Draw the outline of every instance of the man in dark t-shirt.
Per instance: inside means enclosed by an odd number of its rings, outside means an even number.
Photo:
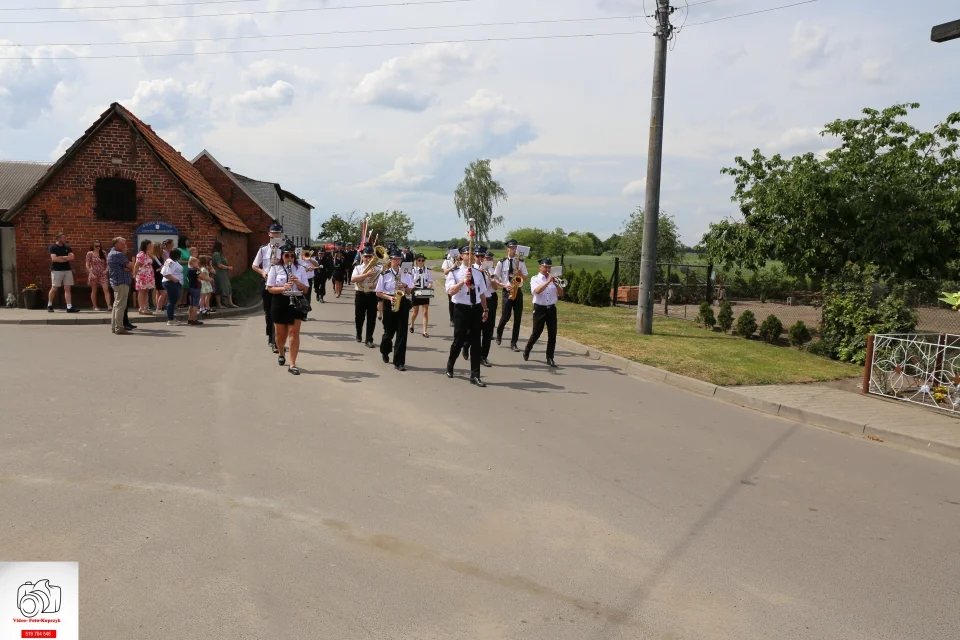
[[[48,296],[48,312],[52,313],[54,310],[53,306],[57,296],[58,290],[62,285],[64,292],[67,307],[67,313],[75,313],[80,311],[72,306],[72,297],[71,288],[74,283],[71,264],[75,257],[64,233],[58,233],[55,239],[55,243],[50,246],[48,251],[51,262],[51,286]]]

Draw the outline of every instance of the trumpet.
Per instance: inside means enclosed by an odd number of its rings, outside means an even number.
[[[554,278],[554,283],[557,287],[561,289],[565,289],[566,288],[568,283],[566,279],[562,278],[556,278],[555,280]]]

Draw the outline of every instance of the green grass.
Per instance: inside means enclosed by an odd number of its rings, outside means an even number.
[[[416,253],[421,253],[425,255],[426,260],[443,260],[446,253],[446,249],[429,246],[415,246],[411,249]]]
[[[691,322],[657,317],[654,321],[654,336],[640,336],[635,331],[636,309],[596,308],[561,302],[559,310],[559,334],[588,346],[644,364],[720,385],[746,385],[796,383],[830,380],[859,376],[862,371],[859,367],[834,361],[791,348],[768,345],[757,340],[747,340],[704,329]]]
[[[588,273],[592,273],[598,269],[608,278],[612,276],[614,267],[614,255],[605,254],[600,256],[582,255],[564,255],[564,271],[568,273],[574,271],[578,273],[581,269],[585,269]]]

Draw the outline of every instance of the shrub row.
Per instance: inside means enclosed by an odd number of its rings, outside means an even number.
[[[609,306],[611,302],[610,285],[606,276],[599,269],[590,275],[585,269],[581,269],[578,273],[573,271],[566,273],[565,277],[568,281],[564,299],[574,303],[598,307]]]
[[[758,327],[755,315],[751,310],[745,310],[736,320],[734,334],[749,338],[759,330],[759,335],[763,341],[772,344],[778,342],[784,330],[782,322],[773,314],[769,315]],[[734,325],[732,305],[726,300],[715,318],[711,304],[704,301],[700,306],[697,322],[703,326],[712,330],[714,326],[718,326],[726,334]],[[790,344],[797,347],[801,347],[810,341],[812,337],[806,325],[801,321],[797,321],[788,331]]]

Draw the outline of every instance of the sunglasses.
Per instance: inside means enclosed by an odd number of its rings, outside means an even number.
[[[297,257],[295,253],[284,253],[281,255],[285,258],[289,257],[293,258]]]

